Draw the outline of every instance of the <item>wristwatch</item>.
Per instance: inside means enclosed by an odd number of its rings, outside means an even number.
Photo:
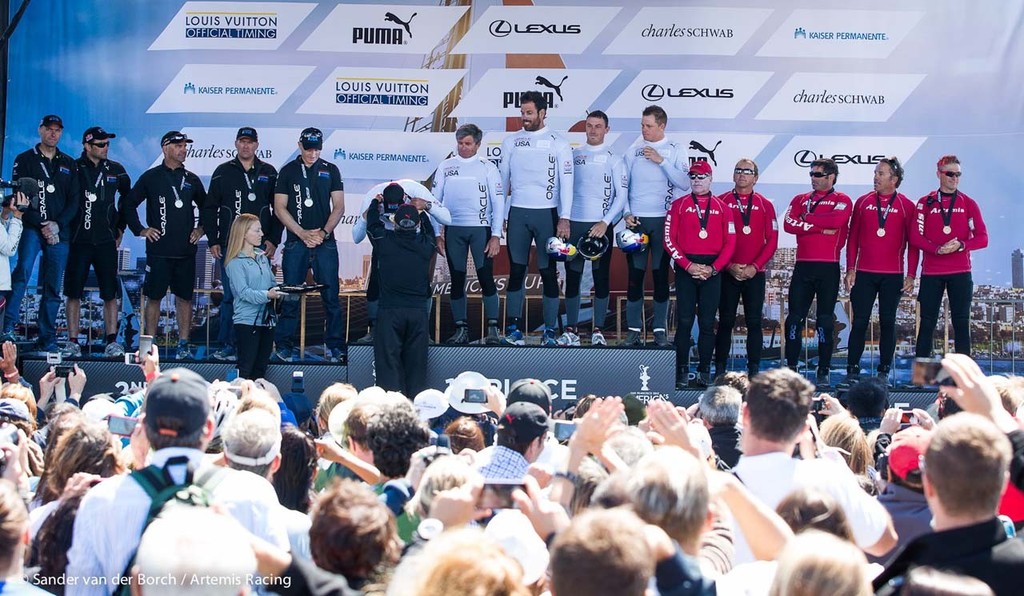
[[[324,233],[324,236],[325,238],[330,235],[330,232],[329,232],[324,228],[323,227],[319,229]]]

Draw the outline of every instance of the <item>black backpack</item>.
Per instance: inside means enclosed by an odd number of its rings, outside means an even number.
[[[164,467],[152,465],[131,473],[130,478],[139,484],[150,498],[151,505],[139,539],[151,523],[168,507],[208,507],[212,504],[212,493],[227,473],[227,469],[217,466],[212,466],[197,477],[194,477],[194,470],[184,455],[169,459]],[[130,595],[130,581],[137,554],[137,545],[122,574],[122,581],[114,592],[115,596]],[[176,484],[168,470],[172,465],[187,465],[184,483]]]

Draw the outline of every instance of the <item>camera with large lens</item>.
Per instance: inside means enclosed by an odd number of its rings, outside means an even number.
[[[11,189],[24,194],[29,199],[29,205],[17,207],[19,211],[25,211],[30,208],[34,209],[38,209],[39,205],[39,194],[43,184],[32,178],[23,177],[16,182],[11,182],[0,180],[0,188],[5,189]],[[16,194],[4,195],[1,203],[2,207],[10,207],[15,199]]]

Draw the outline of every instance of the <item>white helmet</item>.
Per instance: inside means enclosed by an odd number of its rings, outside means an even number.
[[[578,253],[577,249],[573,244],[565,242],[559,238],[554,236],[549,238],[546,244],[546,251],[549,256],[555,260],[564,262],[573,259]]]
[[[636,253],[644,251],[648,247],[649,241],[648,236],[644,233],[631,230],[627,228],[620,231],[616,234],[616,244],[623,252],[630,253]]]

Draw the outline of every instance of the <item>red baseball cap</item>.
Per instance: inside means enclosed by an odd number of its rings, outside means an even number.
[[[689,173],[696,174],[701,174],[712,175],[712,167],[709,162],[702,160],[701,161],[697,161],[690,165]]]
[[[903,480],[912,472],[920,469],[920,459],[925,453],[928,447],[932,433],[918,426],[912,426],[893,435],[889,448],[888,465],[894,474]]]

